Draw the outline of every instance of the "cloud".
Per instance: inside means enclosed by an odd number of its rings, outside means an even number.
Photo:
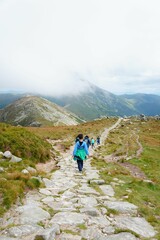
[[[160,4],[158,0],[120,0],[99,0],[67,0],[49,0],[45,1],[39,0],[0,0],[0,31],[1,35],[0,42],[0,77],[1,81],[0,86],[0,90],[21,90],[52,94],[61,94],[76,93],[87,88],[87,83],[82,82],[78,79],[85,79],[107,90],[118,94],[128,92],[138,92],[155,93],[160,94],[160,84],[158,80],[160,75],[160,49],[159,45],[160,39],[160,17],[159,12]]]

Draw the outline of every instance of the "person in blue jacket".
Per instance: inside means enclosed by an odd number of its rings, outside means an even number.
[[[78,161],[77,162],[78,168],[80,172],[82,172],[83,166],[83,161],[86,160],[88,154],[89,157],[89,153],[87,145],[85,141],[83,141],[83,134],[80,134],[78,135],[79,141],[77,141],[74,147],[73,156],[74,160]]]

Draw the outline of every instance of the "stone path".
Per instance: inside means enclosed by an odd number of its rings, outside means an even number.
[[[28,193],[23,204],[15,207],[12,211],[8,212],[2,222],[3,229],[0,235],[0,240],[69,240],[122,240],[155,239],[155,235],[156,233],[151,225],[143,218],[138,217],[137,212],[137,207],[129,202],[119,200],[114,197],[114,190],[110,184],[104,182],[99,176],[99,172],[91,166],[89,158],[84,164],[84,171],[81,173],[78,172],[76,162],[72,160],[72,156],[67,156],[61,159],[58,164],[60,168],[52,174],[50,179],[44,178],[43,181],[46,186],[38,191]],[[113,179],[118,184],[122,183],[117,179]],[[92,187],[94,183],[95,188]]]

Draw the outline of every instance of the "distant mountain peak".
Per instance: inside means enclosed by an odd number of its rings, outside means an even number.
[[[15,125],[29,126],[33,126],[37,125],[35,124],[36,122],[38,126],[43,125],[75,125],[77,124],[79,119],[73,114],[67,111],[61,107],[41,97],[28,95],[17,100],[3,109],[0,113],[0,121],[8,123]]]

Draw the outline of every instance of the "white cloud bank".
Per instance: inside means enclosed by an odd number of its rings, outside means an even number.
[[[159,15],[160,4],[160,0],[66,0],[0,0],[0,91],[14,90],[19,91],[29,91],[43,93],[55,94],[72,93],[83,89],[87,86],[82,86],[78,79],[84,79],[93,83],[107,90],[117,94],[142,92],[160,94],[160,13]]]

